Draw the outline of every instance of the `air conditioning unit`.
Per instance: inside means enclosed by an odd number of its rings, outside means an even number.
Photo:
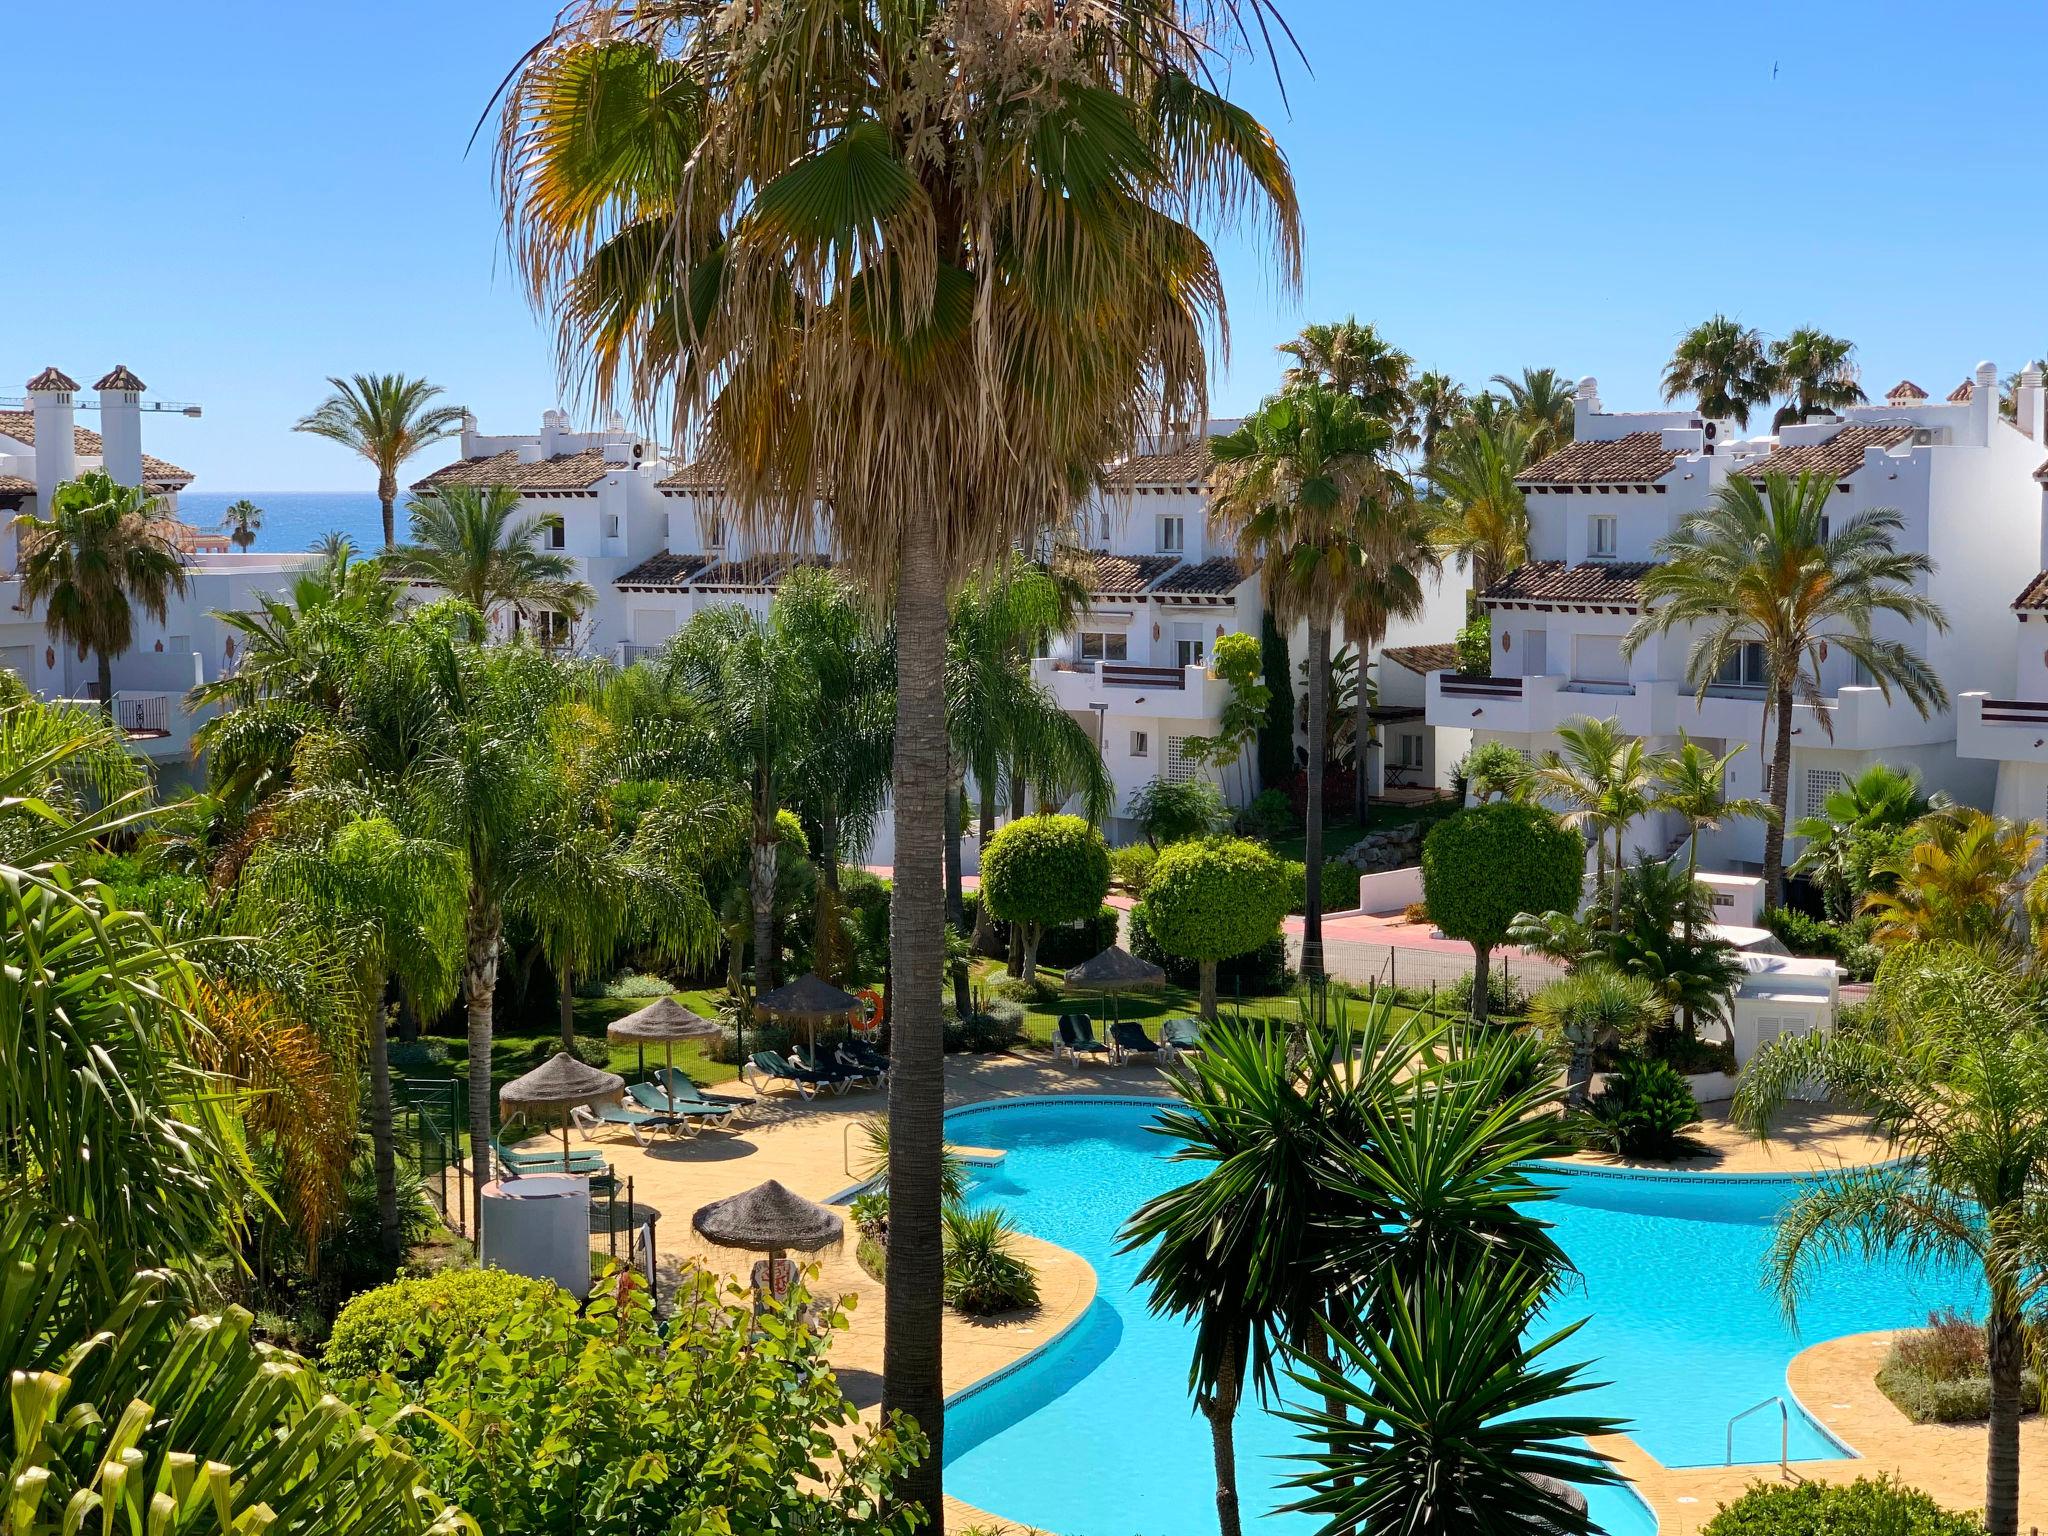
[[[1941,427],[1919,427],[1914,430],[1912,437],[1912,444],[1917,447],[1935,445],[1945,445],[1949,440],[1949,429]]]
[[[645,451],[645,444],[636,440],[633,445],[632,450],[632,457],[636,462],[643,458]]]

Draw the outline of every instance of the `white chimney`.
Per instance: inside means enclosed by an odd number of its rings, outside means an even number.
[[[1574,396],[1574,440],[1584,440],[1588,437],[1592,417],[1600,413],[1601,407],[1596,379],[1590,375],[1579,379]]]
[[[2037,444],[2044,441],[2044,414],[2043,370],[2039,362],[2027,366],[2022,373],[2016,395],[2016,424]]]
[[[561,451],[560,441],[566,422],[566,414],[558,409],[544,412],[539,456],[544,460],[555,458]]]
[[[1976,442],[1988,445],[1991,439],[1991,431],[1998,415],[2000,394],[1998,370],[1992,361],[1982,361],[1976,367],[1974,388],[1970,402],[1974,429],[1973,437]]]
[[[38,512],[48,517],[56,487],[76,477],[77,467],[74,427],[75,423],[74,395],[79,386],[55,367],[47,368],[27,385],[33,419]]]
[[[103,466],[118,484],[140,488],[144,484],[140,416],[140,396],[147,386],[125,366],[118,366],[96,383],[100,407]]]
[[[477,432],[477,419],[471,411],[464,410],[461,419],[460,450],[463,459],[478,457]]]
[[[634,463],[633,442],[620,418],[615,415],[610,419],[603,435],[603,458],[606,464],[626,466]]]

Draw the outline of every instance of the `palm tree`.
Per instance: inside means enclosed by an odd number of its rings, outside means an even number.
[[[1426,471],[1431,483],[1436,542],[1453,556],[1460,569],[1471,568],[1474,599],[1528,558],[1529,520],[1525,495],[1515,478],[1534,460],[1531,432],[1521,423],[1511,420],[1485,424],[1475,420],[1461,423],[1446,434]]]
[[[1782,901],[1783,847],[1789,798],[1795,694],[1831,732],[1818,677],[1820,655],[1830,644],[1857,662],[1888,699],[1896,688],[1924,717],[1947,704],[1947,691],[1922,656],[1909,645],[1875,635],[1872,621],[1881,614],[1944,632],[1948,624],[1941,608],[1916,589],[1934,568],[1928,555],[1896,549],[1904,519],[1894,509],[1870,509],[1828,526],[1827,506],[1834,482],[1802,473],[1797,481],[1769,474],[1761,491],[1746,476],[1729,479],[1706,509],[1688,515],[1655,547],[1661,562],[1643,580],[1644,611],[1623,642],[1630,655],[1650,637],[1682,628],[1694,634],[1687,656],[1687,680],[1701,699],[1750,644],[1761,648],[1766,688],[1763,730],[1777,723],[1768,793],[1775,816],[1766,829],[1764,868],[1766,910]]]
[[[254,543],[263,523],[264,510],[245,497],[230,504],[225,510],[220,525],[238,549],[245,551]]]
[[[1663,377],[1663,398],[1668,402],[1693,397],[1704,418],[1733,420],[1746,430],[1752,409],[1768,402],[1776,390],[1775,374],[1760,332],[1718,314],[1681,335]]]
[[[399,374],[357,374],[348,379],[329,377],[332,393],[293,428],[338,443],[365,459],[376,468],[385,548],[396,545],[395,508],[400,467],[424,448],[460,432],[464,416],[462,407],[430,404],[443,391],[437,386]]]
[[[1302,383],[1269,400],[1237,430],[1212,441],[1218,472],[1209,515],[1220,537],[1234,539],[1244,559],[1260,568],[1271,607],[1285,623],[1305,622],[1308,630],[1308,764],[1305,821],[1306,891],[1302,966],[1305,976],[1322,974],[1321,870],[1331,633],[1360,562],[1357,536],[1366,503],[1394,499],[1396,477],[1384,461],[1393,436],[1385,420],[1370,415],[1357,398],[1317,383]]]
[[[1921,795],[1917,773],[1880,762],[1868,765],[1852,779],[1828,792],[1821,812],[1800,818],[1793,830],[1804,846],[1791,870],[1808,875],[1819,886],[1831,917],[1848,922],[1874,870],[1870,858],[1872,835],[1906,827],[1926,814],[1932,802]]]
[[[1609,873],[1622,870],[1625,860],[1624,842],[1627,826],[1653,809],[1656,798],[1655,766],[1641,739],[1622,732],[1615,718],[1583,718],[1560,726],[1556,732],[1563,749],[1549,751],[1532,771],[1530,785],[1534,795],[1563,802],[1562,822],[1586,830],[1596,853],[1596,883],[1606,887],[1610,895],[1610,926],[1619,929],[1619,885],[1608,883]],[[1611,836],[1614,848],[1610,860],[1606,839]]]
[[[1425,465],[1435,460],[1439,443],[1447,432],[1465,416],[1469,408],[1464,388],[1447,374],[1436,371],[1425,371],[1416,377],[1410,391],[1420,451]]]
[[[1347,637],[1355,648],[1358,675],[1353,692],[1353,756],[1355,775],[1355,820],[1362,830],[1369,815],[1370,785],[1367,770],[1367,746],[1372,728],[1370,714],[1374,691],[1365,673],[1370,655],[1382,644],[1393,621],[1418,618],[1427,606],[1426,580],[1433,582],[1441,569],[1441,554],[1431,540],[1434,518],[1414,497],[1405,479],[1389,480],[1389,499],[1362,502],[1355,534],[1359,554],[1343,596],[1341,614]]]
[[[1889,977],[1879,1029],[1780,1038],[1747,1066],[1732,1109],[1737,1123],[1761,1138],[1784,1103],[1812,1082],[1871,1119],[1895,1160],[1829,1176],[1805,1190],[1780,1217],[1771,1263],[1788,1309],[1796,1305],[1814,1272],[1836,1255],[1884,1254],[1933,1271],[1964,1263],[1980,1271],[1985,1282],[1991,1386],[1984,1509],[1989,1536],[2017,1536],[2020,1475],[2019,1424],[2028,1312],[2040,1301],[2048,1273],[2040,1262],[2048,1237],[2039,1191],[2048,1175],[2048,1027],[2039,990],[1999,961],[1953,950],[1931,954]]]
[[[942,835],[947,768],[944,674],[948,590],[1066,521],[1087,485],[1154,421],[1199,421],[1205,413],[1206,338],[1222,319],[1218,269],[1195,225],[1265,215],[1290,289],[1299,282],[1299,211],[1285,160],[1259,122],[1209,89],[1208,50],[1252,38],[1269,0],[1150,1],[1102,25],[980,27],[980,13],[883,0],[754,9],[740,28],[700,24],[692,6],[618,7],[588,0],[573,6],[507,85],[498,160],[517,266],[537,298],[557,313],[565,368],[589,382],[597,404],[674,402],[678,440],[702,436],[728,456],[732,515],[781,548],[829,505],[834,539],[864,589],[893,598],[897,654],[892,931],[891,1211],[883,1407],[917,1422],[928,1448],[903,1491],[941,1529],[941,1243],[936,1170],[942,1134],[941,975],[945,955]],[[795,72],[768,61],[811,59]]]
[[[1654,988],[1643,977],[1627,974],[1602,960],[1579,965],[1563,977],[1544,986],[1530,1000],[1530,1017],[1542,1031],[1561,1040],[1569,1051],[1566,1104],[1573,1108],[1583,1108],[1588,1098],[1595,1056],[1602,1045],[1613,1039],[1631,1047],[1639,1047],[1654,1026],[1667,1016]]]
[[[103,470],[92,470],[56,488],[46,518],[27,512],[16,518],[22,607],[44,606],[44,625],[51,637],[97,658],[98,698],[110,713],[114,707],[110,660],[133,646],[135,607],[160,624],[166,620],[170,595],[185,593],[184,560],[173,535],[173,524],[155,499],[138,488],[121,485]]]
[[[1489,382],[1501,386],[1511,406],[1514,418],[1529,432],[1529,462],[1541,459],[1574,441],[1576,386],[1553,368],[1524,368],[1519,378],[1495,373]]]
[[[1657,783],[1654,808],[1675,813],[1687,827],[1687,878],[1696,878],[1699,859],[1699,839],[1701,832],[1717,830],[1735,820],[1770,821],[1776,812],[1768,802],[1749,797],[1729,798],[1726,793],[1726,772],[1731,762],[1745,748],[1741,743],[1719,758],[1681,731],[1678,750],[1658,756],[1652,763]]]
[[[570,556],[539,548],[539,541],[552,519],[542,516],[520,517],[521,494],[510,486],[449,485],[415,497],[409,504],[411,543],[388,551],[381,564],[390,575],[435,586],[475,608],[487,621],[501,605],[511,605],[517,614],[556,613],[572,623],[595,601],[591,589],[575,575],[576,563]]]
[[[1871,890],[1862,909],[1877,920],[1873,940],[1882,945],[1939,943],[1973,948],[1990,958],[2025,964],[2038,960],[2038,918],[2048,907],[2048,880],[2029,879],[2043,847],[2044,831],[2040,821],[2013,822],[1967,806],[1951,806],[1928,813],[1913,825],[1918,841],[1882,865],[1891,888]]]
[[[1860,385],[1854,343],[1830,335],[1814,327],[1801,327],[1769,344],[1771,376],[1777,389],[1792,396],[1773,418],[1773,431],[1822,412],[1833,412],[1865,403],[1866,395]]]
[[[1375,327],[1351,317],[1342,322],[1307,325],[1295,339],[1281,344],[1275,349],[1294,360],[1283,377],[1287,388],[1306,382],[1318,382],[1357,399],[1368,415],[1379,418],[1393,428],[1395,448],[1416,447],[1413,417],[1416,406],[1409,388],[1414,359],[1380,337]]]

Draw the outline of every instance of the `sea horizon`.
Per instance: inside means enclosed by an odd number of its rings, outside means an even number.
[[[179,517],[199,530],[218,529],[227,506],[241,499],[251,500],[265,512],[250,551],[256,553],[300,552],[312,548],[330,533],[341,532],[360,550],[370,552],[383,546],[381,505],[373,492],[265,491],[187,491],[178,496]],[[403,499],[395,510],[399,531],[403,537],[406,516]]]

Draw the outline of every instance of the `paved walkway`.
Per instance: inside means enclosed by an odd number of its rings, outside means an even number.
[[[690,1230],[690,1213],[705,1203],[774,1177],[809,1198],[823,1200],[853,1184],[860,1161],[859,1121],[885,1107],[882,1093],[856,1093],[809,1102],[779,1092],[760,1101],[758,1115],[729,1134],[715,1132],[641,1149],[620,1133],[603,1141],[619,1172],[633,1175],[637,1202],[660,1216],[657,1245],[664,1264],[696,1263],[741,1282],[754,1256],[705,1246]],[[1863,1460],[1795,1464],[1794,1475],[1842,1480],[1889,1470],[1958,1508],[1977,1508],[1982,1498],[1983,1431],[1910,1425],[1871,1383],[1886,1336],[1867,1335],[1820,1344],[1800,1355],[1789,1372],[1793,1390],[1818,1418],[1863,1455]],[[1028,1239],[1040,1276],[1041,1306],[1031,1313],[980,1322],[947,1314],[944,1339],[945,1385],[949,1395],[1035,1351],[1083,1313],[1095,1297],[1095,1276],[1084,1260],[1049,1243]],[[1697,1132],[1704,1153],[1682,1166],[1731,1173],[1794,1172],[1868,1162],[1885,1150],[1853,1118],[1796,1106],[1763,1144],[1729,1126],[1724,1108],[1710,1109]],[[1034,1094],[1159,1092],[1161,1077],[1150,1065],[1069,1069],[1036,1049],[1002,1055],[948,1058],[948,1104]],[[850,1326],[835,1341],[832,1356],[845,1388],[870,1420],[878,1412],[883,1311],[881,1287],[859,1267],[850,1236],[842,1248],[818,1256],[817,1292],[853,1298]],[[1724,1501],[1776,1468],[1666,1470],[1626,1436],[1602,1443],[1660,1515],[1660,1536],[1693,1536]],[[2023,1445],[2024,1525],[2048,1522],[2048,1426],[2030,1420]],[[1023,1536],[1021,1529],[948,1498],[948,1529],[981,1523]]]

